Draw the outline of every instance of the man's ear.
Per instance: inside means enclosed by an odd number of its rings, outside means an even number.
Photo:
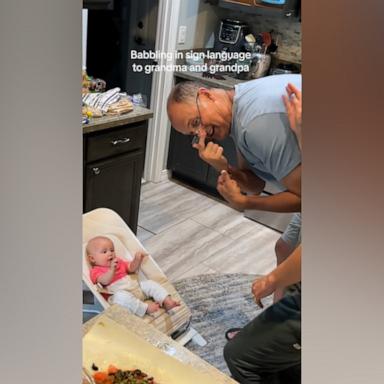
[[[202,87],[200,88],[199,89],[199,94],[204,96],[205,97],[206,97],[211,100],[215,99],[214,98],[212,93],[210,89]]]

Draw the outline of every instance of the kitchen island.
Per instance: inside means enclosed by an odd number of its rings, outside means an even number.
[[[151,325],[146,323],[138,317],[129,313],[127,310],[117,305],[113,305],[101,314],[95,317],[83,324],[83,335],[85,336],[97,322],[106,317],[116,322],[120,325],[135,333],[139,337],[146,341],[166,354],[206,375],[211,378],[210,382],[218,384],[233,384],[238,383],[202,359]],[[141,353],[138,349],[137,354]]]

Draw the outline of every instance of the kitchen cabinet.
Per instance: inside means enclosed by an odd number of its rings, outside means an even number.
[[[113,10],[114,6],[114,0],[83,0],[83,8],[87,9],[96,10]]]
[[[142,174],[144,165],[147,130],[147,122],[143,121],[91,132],[84,135],[84,174],[83,211],[85,212],[102,207],[109,208],[118,213],[129,226],[135,234],[137,230],[137,226]]]
[[[208,0],[211,4],[216,5],[220,7],[230,9],[236,11],[251,13],[262,14],[270,16],[282,16],[289,17],[298,15],[301,1],[299,0],[286,0],[284,4],[279,4],[271,2],[259,0]]]

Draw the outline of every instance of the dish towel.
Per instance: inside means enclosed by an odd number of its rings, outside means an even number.
[[[111,89],[106,92],[102,93],[87,93],[83,94],[82,99],[83,103],[88,106],[96,108],[102,110],[103,114],[107,112],[110,105],[119,101],[122,96],[126,96],[126,93],[120,93],[120,88],[116,87],[116,88]]]

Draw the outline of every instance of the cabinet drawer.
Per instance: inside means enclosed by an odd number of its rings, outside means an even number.
[[[113,129],[92,135],[89,135],[86,139],[87,143],[86,148],[85,161],[90,162],[128,152],[145,147],[146,139],[147,123],[140,123],[138,124],[132,124],[128,126],[124,126],[123,128]]]

